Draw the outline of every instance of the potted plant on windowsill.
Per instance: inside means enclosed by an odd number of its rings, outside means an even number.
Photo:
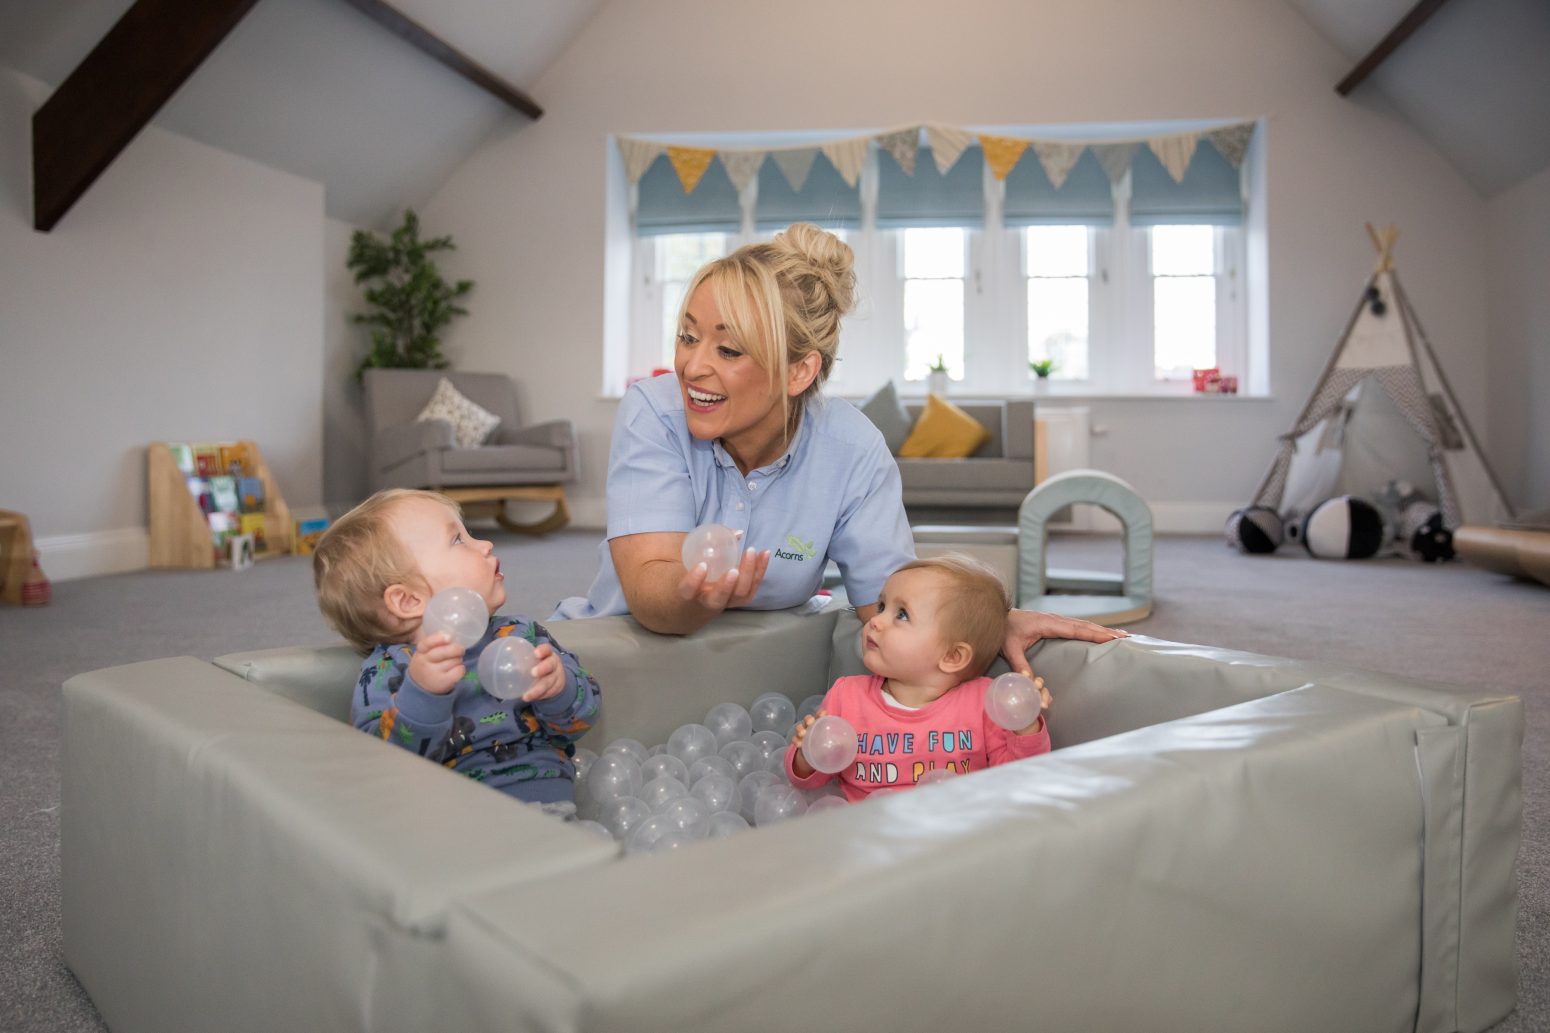
[[[1036,394],[1044,394],[1048,387],[1049,377],[1057,367],[1057,361],[1051,357],[1039,360],[1029,360],[1030,371],[1035,375],[1034,388]]]
[[[945,397],[948,389],[948,369],[942,354],[938,354],[934,363],[928,366],[927,392]]]

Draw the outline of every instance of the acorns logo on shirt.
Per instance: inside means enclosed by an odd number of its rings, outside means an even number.
[[[810,541],[805,542],[793,534],[787,534],[786,539],[786,549],[776,549],[774,554],[775,558],[784,559],[791,559],[800,562],[816,557],[816,547],[814,542]]]

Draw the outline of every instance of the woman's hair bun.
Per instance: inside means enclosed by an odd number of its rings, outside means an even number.
[[[851,248],[832,233],[810,223],[795,223],[777,235],[777,239],[803,260],[813,274],[822,284],[839,314],[849,313],[856,303],[856,283],[854,271],[854,253]]]

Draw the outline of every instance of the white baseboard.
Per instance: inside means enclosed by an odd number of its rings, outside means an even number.
[[[34,545],[39,555],[40,566],[50,581],[66,581],[79,578],[141,570],[148,566],[149,537],[146,528],[123,528],[114,530],[73,535],[64,535],[35,539]]]

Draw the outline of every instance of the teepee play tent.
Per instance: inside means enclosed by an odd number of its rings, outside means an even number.
[[[1391,226],[1380,233],[1370,223],[1366,226],[1380,257],[1346,329],[1291,431],[1281,436],[1281,446],[1255,496],[1254,505],[1274,510],[1292,522],[1305,516],[1321,502],[1336,495],[1375,496],[1393,482],[1406,482],[1439,507],[1443,524],[1450,532],[1463,524],[1492,524],[1513,518],[1513,511],[1486,459],[1392,266],[1392,250],[1398,232]]]

